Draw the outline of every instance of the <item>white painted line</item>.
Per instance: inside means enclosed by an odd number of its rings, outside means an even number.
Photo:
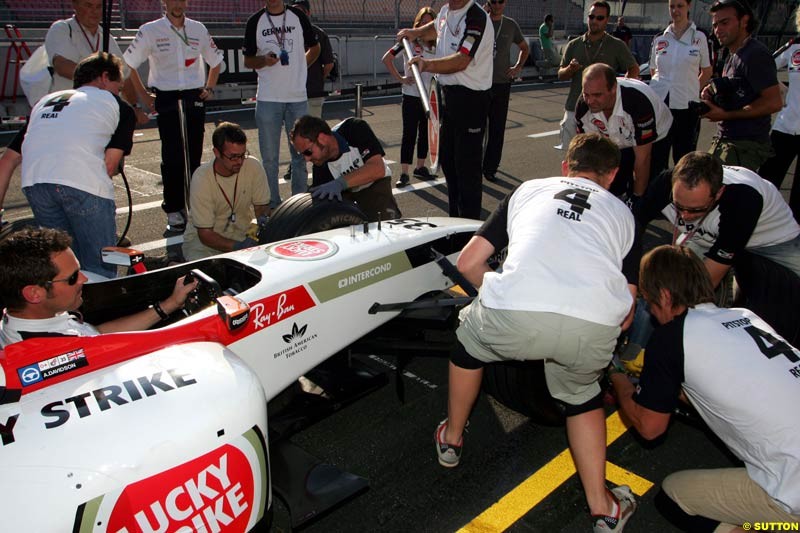
[[[131,247],[136,250],[143,252],[150,251],[155,249],[164,248],[171,245],[182,244],[183,242],[183,235],[177,235],[166,238],[139,244],[134,242]]]
[[[156,207],[160,208],[162,204],[162,201],[154,201],[156,202],[151,202],[133,205],[133,210],[134,212],[146,210],[156,208]],[[128,210],[128,206],[124,206],[116,209],[116,214],[118,215],[127,214]]]
[[[550,131],[529,135],[526,137],[533,138],[539,138],[551,136],[556,135],[560,133],[560,130],[554,130]]]

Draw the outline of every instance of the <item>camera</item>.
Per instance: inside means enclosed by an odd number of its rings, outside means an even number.
[[[727,111],[740,109],[752,101],[754,98],[753,92],[748,83],[744,78],[737,78],[722,77],[711,79],[709,83],[713,102],[720,107]]]
[[[710,111],[710,107],[706,103],[699,101],[688,101],[688,109],[692,112],[700,116],[704,115]]]

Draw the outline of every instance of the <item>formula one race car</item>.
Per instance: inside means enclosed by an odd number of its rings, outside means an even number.
[[[449,218],[405,219],[338,228],[151,272],[84,286],[84,319],[94,324],[134,312],[169,294],[176,278],[188,273],[199,279],[197,291],[184,310],[149,331],[82,337],[38,337],[8,346],[0,355],[0,437],[0,505],[4,531],[247,531],[267,523],[272,500],[266,402],[332,355],[399,315],[404,305],[455,285],[443,271],[441,257],[454,258],[479,225],[477,221]]]

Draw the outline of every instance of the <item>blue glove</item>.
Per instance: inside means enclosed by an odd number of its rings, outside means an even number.
[[[233,250],[235,251],[253,247],[258,245],[257,241],[247,236],[244,240],[235,242],[233,245]]]
[[[313,198],[326,198],[329,200],[335,199],[341,202],[342,198],[342,192],[347,188],[343,178],[341,177],[314,188],[311,191]]]

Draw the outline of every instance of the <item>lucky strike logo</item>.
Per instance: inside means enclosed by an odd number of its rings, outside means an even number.
[[[669,45],[668,41],[663,40],[659,40],[657,43],[656,48],[656,52],[660,52],[666,49]]]
[[[793,66],[800,66],[800,48],[793,53],[791,58],[791,62]]]
[[[325,240],[317,239],[314,240],[308,239],[285,242],[273,246],[268,249],[268,253],[273,256],[278,258],[294,260],[317,260],[326,258],[335,254],[338,250],[338,246],[331,242]]]
[[[205,455],[179,466],[128,486],[119,497],[110,516],[106,530],[115,533],[154,533],[208,531],[245,532],[250,514],[260,506],[254,500],[254,481],[252,470],[246,456],[238,449],[230,445],[225,445]]]

